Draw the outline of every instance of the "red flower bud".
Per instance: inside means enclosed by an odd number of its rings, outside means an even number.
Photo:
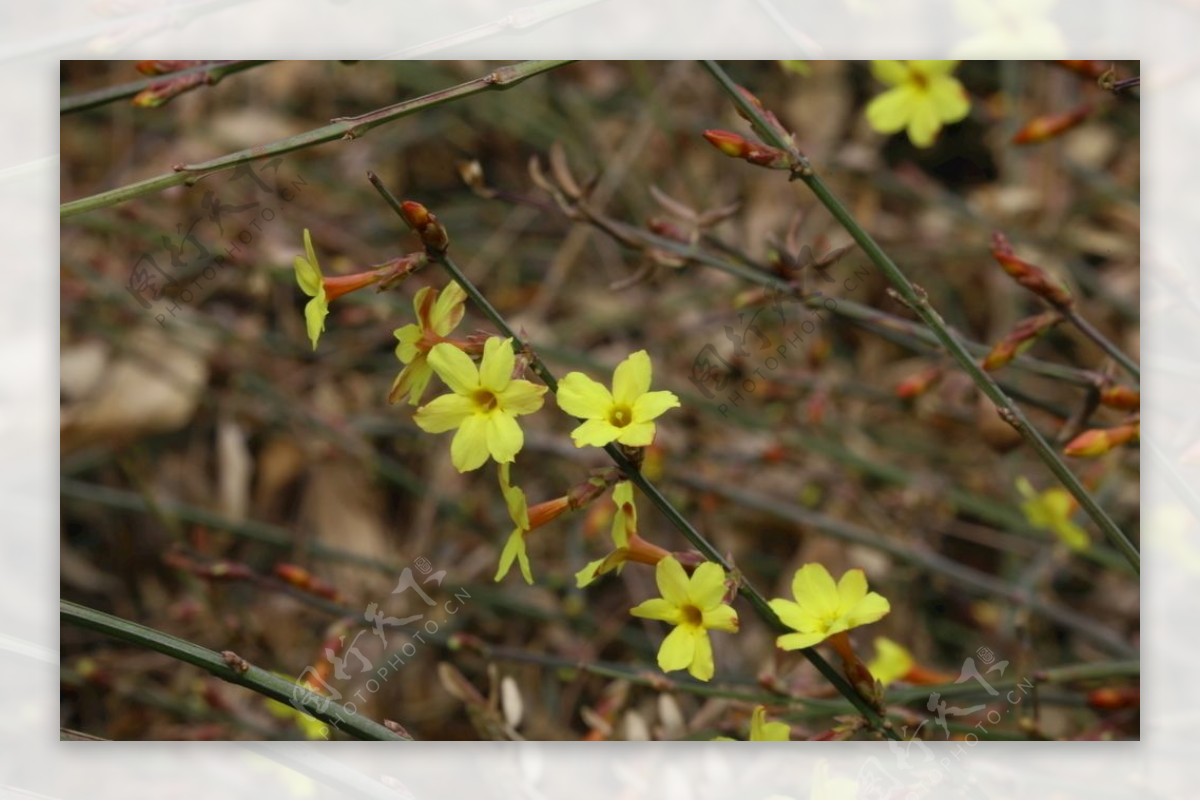
[[[1041,297],[1057,308],[1062,309],[1070,308],[1073,304],[1073,297],[1061,282],[1053,278],[1041,268],[1016,257],[1010,244],[1002,233],[996,231],[993,235],[992,246],[992,255],[1005,271],[1022,286]]]
[[[707,141],[723,153],[731,157],[743,159],[753,164],[774,169],[790,169],[792,165],[790,156],[781,150],[748,140],[738,134],[721,130],[706,130],[703,134]]]
[[[1028,122],[1014,135],[1012,142],[1019,145],[1039,143],[1063,134],[1081,124],[1092,112],[1092,108],[1089,104],[1085,104],[1063,113],[1038,116]]]
[[[1137,420],[1107,429],[1091,429],[1083,432],[1070,441],[1064,448],[1064,453],[1069,456],[1082,457],[1093,457],[1103,455],[1118,446],[1138,439],[1140,435],[1140,424]]]
[[[447,250],[449,243],[448,233],[436,216],[421,204],[413,201],[405,201],[400,204],[406,222],[420,237],[426,249],[432,253],[442,253]]]

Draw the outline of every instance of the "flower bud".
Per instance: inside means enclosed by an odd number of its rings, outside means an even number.
[[[784,151],[748,140],[738,134],[721,130],[707,130],[702,134],[707,141],[727,156],[743,159],[752,164],[773,169],[790,170],[792,165],[791,157]]]
[[[448,233],[436,216],[421,204],[413,201],[403,201],[401,205],[402,213],[406,222],[419,236],[426,249],[432,253],[439,254],[447,250],[449,243]]]
[[[1007,364],[1030,347],[1053,326],[1062,321],[1063,317],[1056,311],[1050,311],[1019,321],[1010,333],[997,343],[983,360],[981,365],[984,370],[992,371]]]
[[[141,108],[154,108],[164,105],[175,97],[186,92],[208,83],[209,77],[206,72],[202,71],[154,82],[134,96],[131,102],[135,106]]]
[[[1064,285],[1041,268],[1016,257],[1010,244],[1002,233],[996,231],[993,235],[992,246],[992,255],[1005,271],[1022,286],[1041,297],[1058,309],[1067,309],[1073,305],[1073,298]]]
[[[1023,145],[1039,143],[1061,135],[1078,126],[1092,114],[1092,107],[1088,104],[1084,104],[1076,108],[1063,113],[1039,116],[1026,123],[1014,136],[1012,140],[1013,144]]]
[[[906,400],[914,399],[925,393],[940,380],[944,373],[944,368],[935,365],[924,369],[904,379],[895,386],[894,391],[897,397]]]
[[[1069,442],[1064,449],[1064,453],[1069,456],[1080,457],[1095,457],[1107,453],[1116,447],[1131,441],[1136,441],[1140,435],[1140,424],[1137,420],[1111,428],[1105,429],[1091,429],[1083,432]]]
[[[1123,411],[1137,411],[1140,407],[1140,391],[1126,386],[1118,385],[1112,385],[1100,390],[1100,404]]]

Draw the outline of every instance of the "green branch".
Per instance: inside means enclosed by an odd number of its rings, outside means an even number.
[[[625,456],[616,445],[610,443],[603,448],[623,474],[636,485],[700,553],[730,574],[735,574],[735,570],[720,553]],[[552,392],[557,393],[558,382],[540,358],[511,327],[445,251],[429,249],[428,253],[430,260],[442,266],[506,337],[511,338],[514,348],[529,355],[531,368]],[[892,739],[900,739],[889,722],[879,715],[848,681],[812,647],[800,651],[814,666],[864,717],[873,728]],[[747,599],[758,615],[774,633],[783,634],[792,632],[771,609],[765,597],[743,577],[739,589],[739,594]],[[401,204],[374,173],[367,173],[371,183],[397,215],[408,224]]]
[[[241,671],[219,653],[166,633],[65,600],[60,600],[60,616],[63,623],[101,633],[166,655],[201,668],[220,679],[252,690],[259,694],[285,704],[301,707],[304,712],[325,723],[363,740],[403,740],[408,739],[361,715],[350,713],[344,706],[291,681],[254,666],[242,665],[247,668]]]
[[[715,61],[704,61],[704,65],[768,144],[788,151],[796,165],[792,176],[805,183],[818,199],[847,231],[875,266],[889,279],[902,301],[916,313],[935,335],[939,342],[997,408],[998,413],[1026,439],[1045,464],[1071,493],[1114,546],[1123,553],[1135,570],[1140,573],[1140,556],[1137,548],[1100,506],[1018,407],[972,357],[962,342],[930,304],[924,290],[918,290],[813,170],[808,160],[798,152],[794,143],[778,134]]]
[[[422,110],[485,91],[507,89],[533,76],[570,62],[562,61],[530,61],[499,68],[481,77],[455,86],[354,117],[337,118],[328,125],[271,143],[250,148],[204,162],[174,166],[173,171],[94,195],[65,203],[60,206],[60,219],[125,202],[133,198],[181,184],[191,186],[207,176],[253,161],[296,151],[307,147],[341,139],[354,139],[375,128]]]

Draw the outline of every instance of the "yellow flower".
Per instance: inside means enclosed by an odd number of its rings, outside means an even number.
[[[494,580],[498,582],[506,576],[515,559],[527,584],[532,584],[533,580],[525,544],[525,536],[531,531],[556,518],[570,509],[571,499],[566,495],[535,505],[532,509],[528,508],[524,491],[510,482],[510,465],[502,462],[499,466],[500,485],[511,518],[515,526],[502,551]]]
[[[871,62],[871,71],[877,79],[893,87],[872,100],[865,109],[870,126],[881,133],[895,133],[906,128],[910,140],[918,147],[929,147],[943,124],[957,122],[968,116],[970,101],[962,85],[951,74],[957,65],[958,61],[905,61],[884,60]]]
[[[306,257],[297,256],[294,261],[294,267],[298,284],[303,292],[312,299],[306,304],[305,311],[307,332],[315,351],[320,334],[324,331],[324,322],[328,312],[328,303],[322,273],[314,251],[309,230],[305,228],[303,235]]]
[[[788,741],[790,737],[790,729],[787,724],[780,722],[766,722],[766,708],[760,704],[754,710],[752,714],[750,734],[750,741]]]
[[[656,566],[670,552],[641,538],[637,531],[637,514],[631,482],[625,481],[616,483],[611,497],[616,507],[612,522],[611,535],[615,548],[603,558],[589,563],[575,574],[578,589],[585,587],[601,576],[611,572],[619,573],[626,563],[632,561]]]
[[[760,704],[753,711],[751,720],[750,741],[790,741],[790,729],[787,724],[780,722],[766,722],[766,708]],[[730,737],[720,736],[711,739],[715,741],[736,741]]]
[[[1017,479],[1016,487],[1025,500],[1020,506],[1030,524],[1034,527],[1052,532],[1070,549],[1076,551],[1086,551],[1091,543],[1087,533],[1070,519],[1076,509],[1076,501],[1068,491],[1062,488],[1051,488],[1038,494],[1027,479],[1023,476]]]
[[[451,448],[452,463],[461,472],[476,470],[490,457],[499,463],[512,462],[523,445],[523,433],[515,418],[541,409],[546,388],[526,380],[512,378],[515,359],[510,340],[492,336],[485,344],[483,357],[478,368],[465,353],[449,343],[436,344],[428,354],[428,363],[453,392],[433,400],[416,411],[414,419],[423,430],[435,434],[457,429]]]
[[[523,536],[531,529],[525,493],[521,488],[512,485],[510,481],[510,465],[502,462],[499,466],[500,484],[510,517],[516,526],[510,535],[501,553],[498,570],[494,579],[497,583],[508,573],[515,558],[527,584],[534,583]]]
[[[312,298],[305,307],[306,326],[307,332],[315,350],[328,313],[328,304],[336,298],[379,282],[388,277],[397,280],[413,268],[412,262],[405,260],[395,260],[377,269],[341,276],[327,277],[323,275],[313,247],[309,230],[305,229],[303,234],[306,256],[294,258],[294,267],[298,284],[303,292]]]
[[[405,366],[395,379],[388,396],[389,403],[398,403],[407,396],[411,405],[418,405],[433,374],[427,358],[430,349],[441,342],[458,324],[464,316],[466,293],[455,281],[439,292],[431,287],[424,287],[415,294],[414,309],[418,320],[417,324],[409,324],[395,330],[394,334],[399,342],[395,350],[396,357]]]
[[[786,625],[798,632],[778,636],[776,643],[783,650],[795,650],[814,646],[831,636],[859,626],[878,621],[891,610],[887,599],[875,592],[868,593],[865,575],[861,569],[848,570],[836,585],[826,568],[818,563],[803,565],[794,575],[792,589],[795,601],[777,598],[769,602],[770,607]]]
[[[883,685],[887,686],[906,676],[915,665],[915,660],[909,651],[901,645],[886,637],[878,637],[874,639],[875,656],[867,667],[872,676]]]
[[[650,357],[642,350],[629,355],[614,371],[612,392],[599,383],[579,372],[571,372],[561,380],[557,395],[558,405],[567,413],[586,421],[571,433],[576,447],[594,446],[601,447],[615,441],[631,447],[648,446],[655,437],[655,425],[652,421],[670,408],[678,407],[680,403],[676,395],[669,391],[649,391],[652,375]]]
[[[631,610],[632,615],[666,622],[676,626],[664,640],[658,653],[658,665],[664,671],[687,669],[692,676],[703,681],[711,679],[714,673],[713,653],[708,633],[709,628],[733,633],[738,630],[738,618],[732,607],[722,602],[726,591],[724,570],[716,563],[706,562],[698,566],[690,579],[679,562],[669,554],[659,561],[656,568],[656,582],[662,597],[645,601]]]

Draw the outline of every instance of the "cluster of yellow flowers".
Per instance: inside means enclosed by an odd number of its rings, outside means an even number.
[[[686,670],[697,679],[708,682],[716,672],[709,631],[738,632],[739,618],[729,602],[736,584],[721,565],[711,562],[695,564],[690,574],[677,557],[639,536],[633,484],[614,471],[612,478],[593,479],[564,495],[529,507],[524,491],[512,481],[511,468],[525,441],[518,418],[541,410],[548,387],[524,378],[526,359],[519,362],[511,339],[498,336],[457,340],[450,336],[463,318],[467,293],[455,282],[439,290],[427,286],[416,293],[413,304],[416,321],[395,330],[397,358],[403,366],[389,393],[389,402],[415,405],[414,422],[429,434],[455,432],[450,445],[451,462],[459,472],[475,471],[490,460],[497,463],[500,488],[514,527],[502,548],[495,580],[504,578],[515,563],[526,583],[534,582],[525,539],[531,531],[603,494],[612,485],[611,499],[615,507],[611,533],[614,549],[575,574],[580,588],[632,561],[654,565],[660,597],[647,600],[629,610],[633,616],[665,622],[673,627],[658,649],[658,665],[665,671]],[[576,447],[603,447],[613,443],[629,448],[645,448],[655,440],[657,418],[681,404],[674,392],[650,389],[654,370],[647,351],[638,350],[615,367],[610,388],[580,372],[570,372],[558,383],[557,406],[580,421],[570,434]],[[836,585],[823,566],[810,563],[797,570],[792,583],[794,600],[774,599],[769,605],[793,633],[778,636],[777,645],[786,651],[811,647],[850,629],[879,620],[890,610],[886,598],[868,590],[862,570],[849,570]],[[295,258],[296,280],[311,299],[305,310],[307,332],[315,348],[333,297],[389,278],[383,269],[336,278],[322,276],[307,229],[304,233],[305,256]],[[787,739],[787,724],[765,722],[765,709],[754,710],[751,739]],[[435,374],[449,391],[422,404],[422,397]]]

